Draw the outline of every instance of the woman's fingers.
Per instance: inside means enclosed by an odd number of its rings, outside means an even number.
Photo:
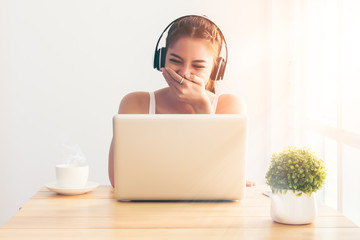
[[[251,181],[246,181],[246,187],[249,187],[256,186],[256,183]]]
[[[171,77],[169,73],[165,70],[163,72],[163,75],[171,90],[178,99],[181,99],[181,97],[179,97],[183,95],[183,90],[184,86],[180,85],[179,82],[178,82]]]
[[[181,85],[185,83],[186,81],[187,80],[197,84],[201,86],[202,86],[205,84],[203,79],[202,79],[195,75],[190,73],[185,74],[185,76],[182,76],[180,75],[170,68],[166,67],[165,70],[173,80],[177,82],[177,83]]]
[[[205,84],[203,80],[195,75],[189,74],[185,74],[185,76],[180,76],[177,72],[170,68],[166,67],[161,69],[163,76],[168,84],[170,89],[176,98],[181,101],[188,103],[194,107],[198,109],[200,105],[204,105],[205,102],[210,103],[209,99],[207,96],[205,88]],[[195,112],[199,112],[196,110],[195,108]]]
[[[195,102],[200,100],[198,99],[206,95],[204,93],[205,89],[205,84],[203,80],[197,76],[192,74],[185,74],[185,76],[180,75],[171,68],[166,67],[162,69],[162,73],[165,79],[169,86],[177,97],[179,99],[184,101]]]
[[[172,78],[172,77],[167,70],[164,70],[163,73],[162,73],[165,79],[169,85],[169,86],[177,89],[178,90],[180,86],[179,82],[178,82]]]
[[[173,70],[171,68],[165,67],[166,72],[168,73],[173,80],[180,84],[181,81],[185,81],[185,79],[183,79],[183,77],[178,74]]]
[[[184,78],[185,76],[185,80],[186,79],[201,86],[205,85],[204,84],[204,81],[200,78],[197,76],[193,74],[187,73],[189,74],[185,74]]]

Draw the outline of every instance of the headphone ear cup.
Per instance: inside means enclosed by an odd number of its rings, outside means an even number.
[[[216,80],[222,80],[224,76],[226,65],[226,61],[224,59],[220,57],[219,72]]]
[[[158,70],[160,70],[159,63],[160,48],[159,50],[158,48],[155,52],[154,56],[154,60],[153,67],[154,68]]]
[[[214,66],[210,76],[210,79],[215,80],[213,81],[218,80],[216,79],[219,67],[219,58],[218,58]]]
[[[226,61],[221,57],[218,58],[218,59],[211,75],[211,79],[216,80],[214,81],[223,79],[224,74],[226,66]]]
[[[167,48],[166,47],[162,47],[160,50],[160,59],[159,63],[160,61],[160,66],[159,71],[161,67],[162,68],[165,67],[165,63],[167,51]]]
[[[167,50],[166,46],[156,50],[154,56],[154,62],[153,67],[160,71],[161,68],[165,67],[165,62]]]

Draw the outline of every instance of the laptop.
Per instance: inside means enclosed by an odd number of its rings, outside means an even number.
[[[120,200],[238,200],[244,198],[246,184],[245,176],[247,141],[247,119],[246,115],[228,114],[221,115],[199,114],[159,114],[155,115],[139,114],[118,114],[113,117],[115,199]]]

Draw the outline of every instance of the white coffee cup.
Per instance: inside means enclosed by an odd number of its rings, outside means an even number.
[[[59,164],[61,165],[56,165],[56,171],[57,185],[62,188],[72,188],[74,189],[79,188],[83,188],[86,184],[88,180],[89,170],[89,166],[85,164]]]

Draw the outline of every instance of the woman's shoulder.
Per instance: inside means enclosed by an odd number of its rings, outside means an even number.
[[[216,111],[217,114],[247,114],[246,105],[244,101],[244,100],[237,96],[233,94],[227,94],[229,93],[225,94],[222,94],[219,96],[218,103]]]
[[[120,114],[147,114],[149,109],[149,93],[147,92],[133,92],[124,96],[121,101],[120,104],[118,112]]]

